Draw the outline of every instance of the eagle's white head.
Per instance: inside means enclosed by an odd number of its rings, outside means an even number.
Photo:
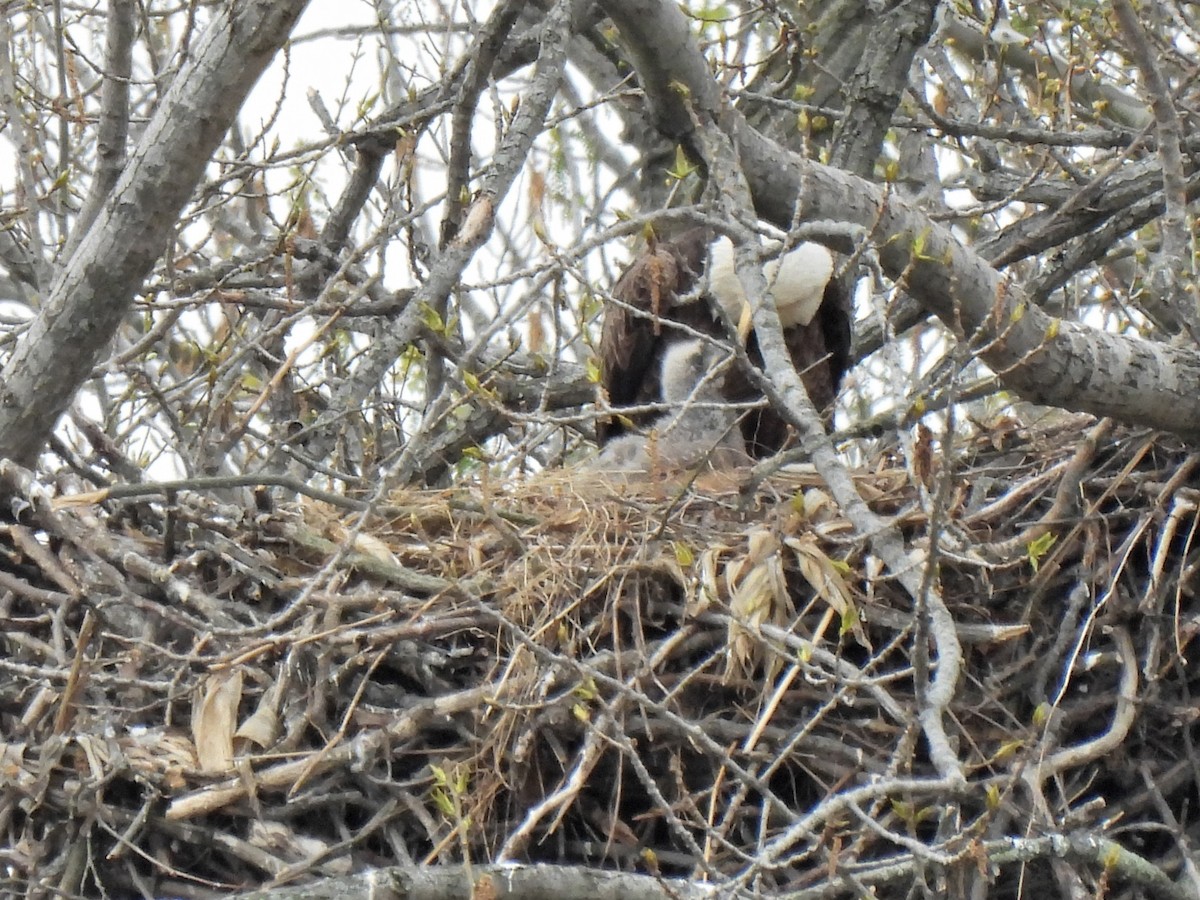
[[[783,326],[807,325],[818,312],[826,287],[833,275],[834,261],[831,253],[819,244],[803,242],[784,255],[768,261],[762,268],[769,294],[773,297]],[[748,299],[736,273],[734,247],[729,238],[722,236],[710,247],[709,264],[709,278],[710,290],[730,318],[737,323]]]

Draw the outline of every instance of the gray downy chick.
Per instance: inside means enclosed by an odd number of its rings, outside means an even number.
[[[663,403],[670,408],[653,425],[653,435],[627,434],[610,441],[588,465],[589,469],[610,472],[647,472],[656,467],[665,470],[688,468],[704,463],[711,469],[727,469],[750,463],[737,422],[737,411],[729,408],[722,394],[724,375],[717,370],[727,355],[721,346],[698,339],[674,341],[663,354],[661,377]]]

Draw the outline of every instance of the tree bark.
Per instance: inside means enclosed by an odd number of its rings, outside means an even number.
[[[388,900],[447,900],[471,896],[484,896],[512,900],[658,900],[662,898],[700,898],[713,896],[711,889],[678,879],[667,879],[646,875],[578,867],[538,865],[513,866],[422,866],[407,869],[396,867],[308,884],[257,891],[241,895],[242,900],[328,900],[332,898],[374,898]]]
[[[711,117],[734,139],[759,215],[787,228],[800,207],[800,222],[826,220],[860,225],[870,230],[884,271],[958,335],[998,374],[1004,384],[1028,400],[1175,432],[1187,438],[1200,438],[1200,357],[1193,351],[1111,333],[1050,317],[1032,304],[1024,287],[997,271],[944,227],[888,190],[843,171],[802,158],[756,132],[723,97],[697,45],[690,40],[686,18],[674,4],[642,0],[605,0],[604,4],[628,44],[659,129],[681,141],[692,140],[680,128],[694,116]]]
[[[182,209],[253,85],[286,39],[309,0],[254,0],[237,4],[224,4],[165,95],[99,216],[55,280],[44,305],[0,375],[0,456],[32,463],[61,415],[108,345],[129,308],[134,294],[167,244]]]

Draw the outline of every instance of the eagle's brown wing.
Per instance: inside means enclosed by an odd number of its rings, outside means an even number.
[[[612,294],[617,303],[607,303],[599,347],[602,387],[610,404],[615,407],[653,403],[661,398],[659,379],[663,342],[672,338],[673,324],[684,320],[695,328],[697,314],[712,319],[704,303],[690,303],[678,308],[676,298],[692,289],[702,273],[711,234],[706,228],[690,230],[673,241],[661,241],[634,260],[613,287]],[[603,445],[627,429],[616,417],[601,417],[596,424],[598,444]]]

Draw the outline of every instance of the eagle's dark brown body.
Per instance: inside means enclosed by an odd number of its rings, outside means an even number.
[[[687,302],[678,302],[702,281],[713,233],[710,229],[697,227],[670,241],[661,241],[634,261],[621,276],[611,292],[617,302],[607,304],[600,344],[601,383],[613,408],[651,404],[661,401],[660,364],[667,343],[688,337],[686,329],[724,339],[725,332],[706,297]],[[848,367],[850,352],[850,304],[836,277],[828,282],[818,313],[808,324],[785,327],[784,337],[796,370],[800,372],[814,406],[829,417],[840,379]],[[790,430],[781,416],[769,406],[750,411],[740,422],[747,449],[756,459],[772,455],[787,444]],[[724,396],[732,402],[752,402],[764,396],[744,371],[733,367],[725,378]],[[597,437],[601,446],[627,429],[615,416],[597,421]],[[749,334],[747,353],[756,366],[763,364],[754,333]],[[648,425],[654,415],[628,417],[638,426]]]

